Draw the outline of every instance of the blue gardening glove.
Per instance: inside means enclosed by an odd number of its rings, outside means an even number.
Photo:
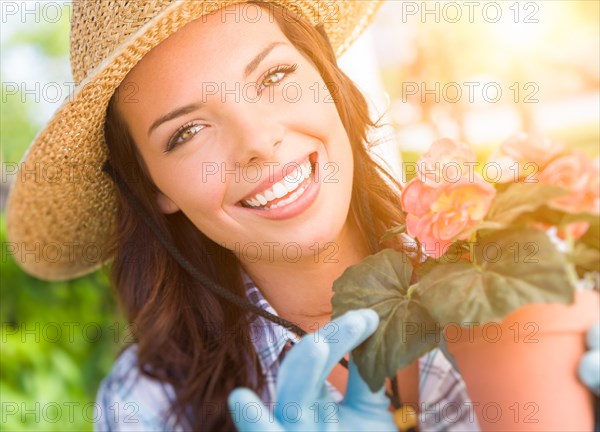
[[[348,383],[345,398],[340,404],[335,403],[325,385],[325,381],[333,368],[343,356],[361,343],[376,330],[380,319],[374,311],[366,309],[348,312],[331,322],[340,330],[335,333],[335,339],[325,341],[323,337],[315,338],[313,334],[305,335],[287,354],[280,368],[276,388],[276,399],[272,416],[257,395],[251,390],[244,388],[234,389],[228,399],[229,408],[237,428],[241,431],[279,432],[284,431],[397,431],[392,415],[388,410],[389,401],[385,395],[383,388],[373,394],[360,376],[351,357],[350,362]]]
[[[587,345],[589,349],[583,356],[579,365],[579,376],[583,383],[593,392],[598,396],[600,396],[600,322],[598,322],[589,329],[587,335]]]

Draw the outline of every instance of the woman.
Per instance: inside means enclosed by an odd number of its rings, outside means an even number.
[[[378,318],[367,310],[348,314],[331,323],[331,284],[349,266],[382,248],[403,245],[377,242],[386,228],[404,220],[398,205],[398,185],[372,161],[365,145],[371,123],[363,96],[336,65],[336,58],[372,17],[378,2],[271,2],[239,5],[235,2],[148,2],[74,2],[72,37],[72,70],[80,88],[33,143],[22,170],[40,163],[83,164],[98,173],[79,180],[61,178],[57,185],[21,178],[12,191],[9,207],[9,235],[13,241],[56,243],[63,252],[59,261],[21,263],[29,272],[48,279],[64,279],[88,272],[112,258],[112,277],[120,300],[134,326],[136,343],[122,353],[97,395],[103,414],[98,430],[171,429],[231,430],[235,424],[242,428],[324,429],[328,418],[358,430],[391,428],[392,423],[380,393],[370,394],[351,363],[347,397],[341,404],[348,371],[336,362],[374,331]],[[461,379],[437,351],[420,360],[420,396],[403,396],[405,402],[424,403],[420,426],[429,429],[477,429]],[[253,422],[245,409],[259,402],[252,393],[233,389],[251,387],[274,412],[274,420]],[[294,402],[304,409],[301,419],[285,410]],[[450,419],[441,415],[450,403],[461,410]],[[35,224],[21,218],[23,214],[38,214]],[[292,348],[302,334],[315,331]],[[90,255],[90,244],[100,252]]]

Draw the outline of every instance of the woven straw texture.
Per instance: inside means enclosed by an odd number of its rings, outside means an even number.
[[[66,280],[91,272],[111,259],[111,251],[106,248],[106,241],[116,224],[116,203],[113,183],[101,169],[108,155],[102,134],[106,110],[113,93],[127,74],[143,56],[159,43],[191,21],[221,8],[245,0],[212,1],[188,0],[74,0],[71,31],[71,68],[77,87],[30,146],[21,164],[9,197],[7,211],[8,238],[17,251],[15,257],[25,271],[39,278],[49,280]],[[341,55],[368,24],[379,6],[381,1],[362,0],[336,1],[272,0],[304,16],[314,24],[323,22],[337,55]]]

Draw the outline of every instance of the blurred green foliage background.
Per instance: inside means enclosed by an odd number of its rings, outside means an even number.
[[[2,430],[42,430],[46,431],[91,430],[97,416],[109,414],[96,411],[94,406],[95,396],[100,380],[108,372],[120,346],[128,337],[127,328],[124,322],[118,320],[106,275],[101,271],[86,277],[67,282],[55,283],[44,282],[27,275],[4,253],[0,267],[1,274],[0,295],[2,299],[0,310],[2,330],[0,369],[0,390],[2,409]],[[5,217],[0,219],[0,243],[6,244]]]
[[[0,243],[2,247],[0,266],[0,321],[1,325],[0,358],[0,399],[1,409],[0,430],[80,431],[93,430],[94,420],[111,413],[102,413],[95,409],[95,397],[100,381],[109,371],[120,348],[129,339],[126,323],[118,313],[105,271],[99,271],[89,276],[66,282],[50,283],[29,276],[20,269],[9,252],[11,247],[6,237],[5,218],[3,212],[0,216]],[[69,17],[68,4],[61,2],[62,16],[59,21],[36,19],[35,15],[29,15],[30,22],[10,33],[3,33],[0,49],[2,53],[2,71],[14,72],[9,69],[18,66],[17,56],[34,55],[42,66],[31,73],[47,74],[43,67],[49,68],[55,75],[54,80],[59,83],[68,82]],[[13,94],[14,87],[6,85],[7,79],[2,75],[3,91],[0,115],[2,176],[2,209],[6,198],[8,186],[5,181],[7,164],[16,164],[48,116],[41,112],[33,94],[21,95],[23,90],[34,88],[31,84],[21,87],[18,94]],[[8,81],[21,84],[12,76]],[[4,25],[6,16],[1,18]]]

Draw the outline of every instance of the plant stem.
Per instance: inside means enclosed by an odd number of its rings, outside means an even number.
[[[472,263],[477,266],[477,262],[475,254],[475,248],[474,250],[476,237],[476,232],[473,232],[470,236],[468,242],[469,240],[469,258]]]

